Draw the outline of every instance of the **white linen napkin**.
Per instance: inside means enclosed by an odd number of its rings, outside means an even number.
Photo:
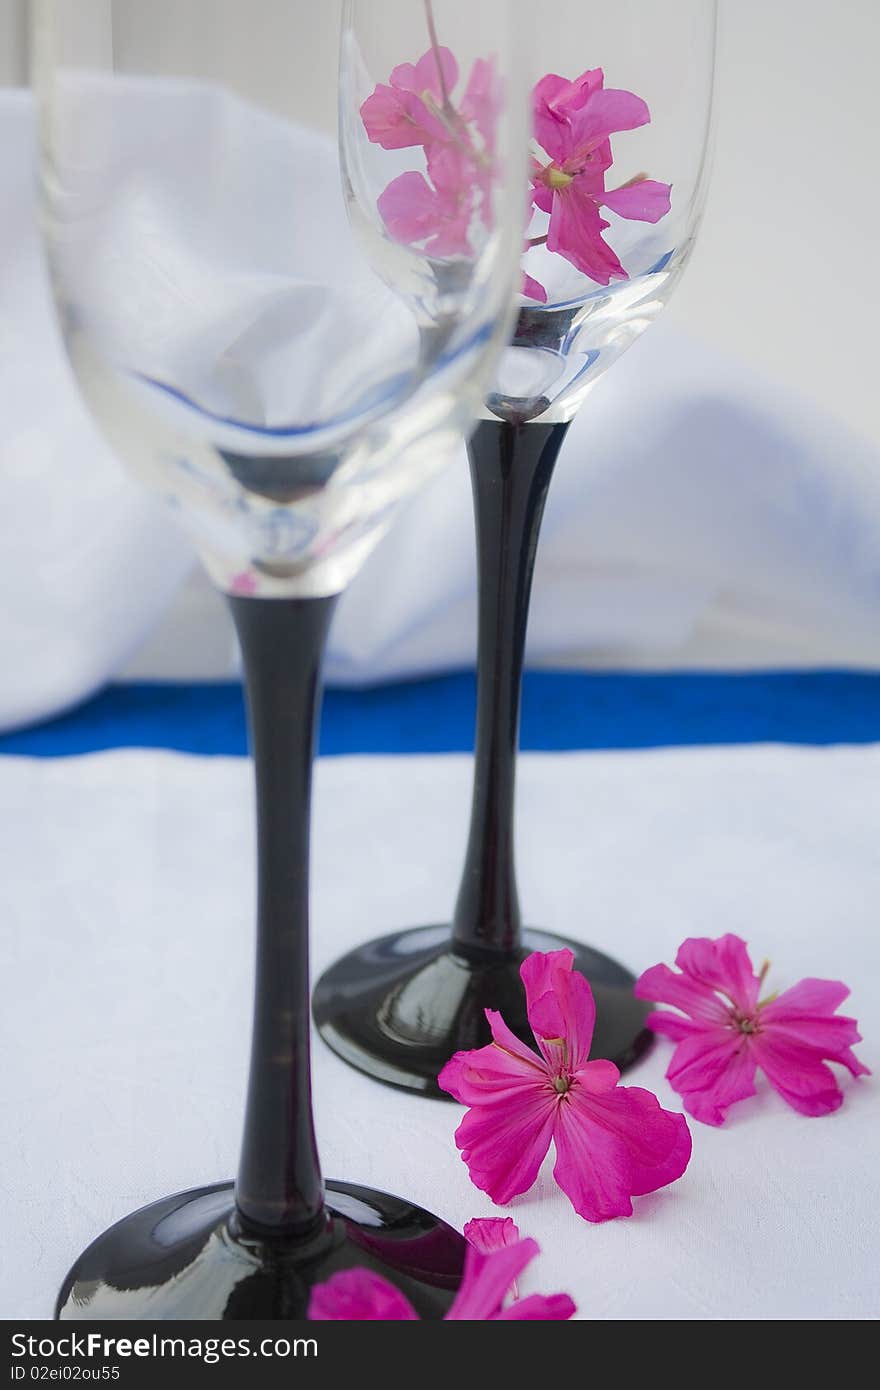
[[[693,342],[666,320],[650,331],[599,384],[572,429],[552,488],[539,560],[530,638],[532,660],[629,664],[875,664],[880,662],[880,454],[803,400],[780,394],[745,366]],[[77,701],[117,672],[162,617],[191,562],[189,549],[155,499],[138,489],[109,455],[79,403],[55,331],[38,248],[33,201],[33,121],[29,96],[0,93],[0,543],[5,583],[0,615],[0,728],[35,720]],[[327,676],[335,681],[366,682],[471,664],[475,638],[475,568],[469,485],[463,455],[413,502],[343,600],[332,636]],[[211,671],[229,674],[235,669],[226,611],[205,585],[166,621],[163,642],[177,676],[205,675],[204,654],[226,646],[230,656]],[[309,253],[323,265],[347,263],[336,173],[324,156],[311,168],[308,196],[328,201],[327,239]],[[230,168],[229,206],[253,207],[253,168],[243,159]],[[239,218],[215,225],[214,259],[222,258],[224,240],[256,235],[251,221]],[[149,658],[138,664],[138,674],[151,675]],[[273,142],[284,128],[271,121]]]
[[[0,928],[8,986],[0,1016],[0,1105],[3,1114],[4,1256],[0,1263],[0,1317],[46,1317],[70,1261],[109,1223],[161,1195],[231,1177],[237,1162],[248,1046],[254,888],[251,773],[246,761],[126,751],[67,760],[0,759]],[[519,827],[521,897],[528,922],[586,939],[638,970],[671,957],[685,936],[738,932],[774,964],[767,988],[785,988],[806,975],[845,980],[855,992],[842,1009],[861,1023],[860,1058],[875,1071],[880,1063],[880,940],[875,919],[880,887],[880,747],[824,749],[756,748],[522,757]],[[534,1190],[508,1211],[543,1248],[523,1291],[570,1292],[585,1319],[871,1319],[880,1315],[874,1215],[880,1201],[880,1129],[876,1122],[876,1079],[842,1076],[845,1104],[826,1119],[801,1118],[762,1082],[758,1096],[733,1108],[721,1131],[692,1123],[695,1157],[680,1183],[637,1202],[634,1218],[591,1227],[576,1217],[546,1168]],[[321,760],[316,773],[312,934],[316,972],[371,935],[448,918],[461,868],[472,767],[466,757]],[[316,1039],[313,1067],[319,1143],[325,1173],[409,1196],[453,1222],[499,1213],[470,1182],[452,1141],[460,1108],[391,1091],[348,1068]],[[680,1109],[664,1076],[672,1048],[663,1041],[627,1078]]]

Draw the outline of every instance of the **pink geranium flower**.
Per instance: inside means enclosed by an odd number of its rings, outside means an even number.
[[[494,61],[481,59],[476,60],[458,109],[451,100],[459,77],[458,64],[448,48],[432,48],[415,64],[402,64],[392,72],[390,85],[380,84],[360,109],[369,139],[387,150],[422,146],[428,172],[407,171],[391,182],[378,200],[378,210],[391,236],[403,245],[421,245],[426,253],[437,258],[471,254],[469,231],[477,206],[485,226],[492,226],[493,151],[501,96]]]
[[[501,84],[494,59],[478,59],[474,63],[461,106],[461,115],[465,122],[474,122],[487,152],[494,153],[496,146],[497,123],[503,104]]]
[[[441,47],[436,50],[432,48],[415,64],[402,64],[393,70],[389,84],[379,84],[361,107],[360,113],[370,140],[387,150],[430,145],[449,141],[450,129],[441,114],[446,95],[457,85],[459,71],[457,61],[449,48]]]
[[[252,597],[257,594],[259,587],[258,580],[251,571],[245,571],[236,575],[233,579],[230,586],[230,593],[235,596],[244,597]]]
[[[589,70],[573,82],[552,74],[539,81],[534,94],[534,136],[550,162],[534,161],[532,176],[535,205],[550,216],[546,243],[549,251],[559,253],[601,286],[628,276],[621,262],[602,234],[610,225],[599,213],[603,205],[626,219],[656,223],[670,211],[671,187],[640,175],[615,191],[606,191],[606,175],[613,162],[610,137],[614,133],[633,130],[650,122],[650,113],[644,100],[629,92],[605,88],[602,69]]]
[[[429,12],[430,49],[416,62],[395,67],[387,84],[379,84],[360,109],[368,139],[387,150],[422,148],[428,171],[410,170],[394,180],[380,197],[378,207],[390,235],[403,245],[418,246],[435,258],[472,254],[469,232],[477,213],[487,229],[493,226],[493,185],[496,175],[496,137],[503,92],[495,60],[489,57],[475,60],[462,97],[455,96],[460,74],[454,54],[438,42],[433,17]],[[625,219],[655,223],[669,212],[671,187],[640,174],[615,190],[606,189],[606,175],[613,162],[610,135],[635,129],[651,121],[647,104],[631,92],[605,88],[603,70],[596,68],[571,81],[551,73],[542,79],[534,90],[534,137],[542,158],[533,158],[529,220],[536,207],[550,217],[546,233],[527,240],[526,249],[543,243],[601,286],[629,276],[603,234],[611,225],[599,211],[606,207]],[[521,289],[525,297],[547,303],[547,290],[533,277],[524,273]]]
[[[755,975],[745,942],[731,933],[718,939],[698,938],[686,940],[679,949],[675,961],[680,974],[661,963],[644,972],[634,988],[638,997],[670,1005],[679,1012],[656,1011],[649,1016],[648,1025],[678,1043],[666,1075],[692,1117],[710,1125],[721,1126],[731,1105],[756,1093],[755,1078],[759,1067],[784,1100],[802,1115],[821,1116],[837,1110],[844,1098],[827,1060],[843,1065],[855,1076],[870,1074],[851,1049],[860,1040],[856,1020],[835,1013],[851,991],[842,983],[808,978],[781,994],[759,999],[768,966]]]
[[[486,1010],[494,1042],[481,1049],[456,1054],[439,1075],[439,1085],[470,1109],[454,1136],[474,1183],[500,1205],[532,1187],[552,1142],[557,1150],[554,1177],[580,1215],[593,1223],[632,1214],[632,1196],[650,1193],[680,1178],[691,1155],[691,1139],[685,1117],[662,1110],[655,1096],[643,1089],[618,1087],[619,1071],[610,1061],[588,1060],[596,1016],[593,995],[586,979],[572,968],[574,958],[570,950],[532,954],[521,966],[529,1021],[540,1051],[535,1053],[514,1035],[497,1012]]]
[[[473,209],[474,182],[460,154],[453,148],[442,147],[429,153],[428,164],[431,183],[420,173],[413,171],[402,174],[388,186],[378,201],[379,211],[392,238],[404,244],[426,243],[425,251],[438,257],[470,253],[469,231]]]
[[[470,1246],[479,1253],[486,1255],[515,1244],[521,1239],[519,1230],[512,1218],[474,1218],[465,1225],[463,1233]]]
[[[445,1320],[569,1320],[577,1308],[567,1295],[533,1295],[504,1304],[516,1280],[540,1251],[535,1241],[527,1239],[496,1248],[487,1254],[478,1253],[472,1246],[467,1253],[462,1284]],[[383,1277],[365,1269],[341,1272],[313,1290],[308,1312],[309,1320],[418,1320],[418,1315],[406,1297]]]
[[[463,1235],[473,1250],[480,1256],[485,1256],[515,1244],[521,1240],[520,1232],[514,1221],[509,1218],[474,1218],[463,1227]],[[515,1281],[512,1285],[512,1293],[514,1297],[519,1297]]]

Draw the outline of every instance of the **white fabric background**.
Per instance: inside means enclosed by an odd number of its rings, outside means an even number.
[[[70,1260],[108,1223],[157,1196],[231,1176],[237,1156],[249,1026],[253,889],[250,773],[245,760],[203,760],[168,754],[121,752],[64,761],[3,760],[0,770],[0,925],[8,987],[0,1020],[0,1110],[4,1135],[4,1251],[0,1266],[0,1317],[46,1317]],[[523,757],[521,775],[521,888],[529,920],[583,937],[639,969],[671,955],[684,936],[737,931],[774,962],[773,987],[810,975],[847,979],[866,1042],[858,1051],[869,1067],[880,1066],[880,943],[876,920],[880,873],[875,847],[880,813],[880,749],[754,749]],[[695,1153],[687,1175],[671,1190],[638,1201],[634,1218],[597,1227],[581,1222],[546,1175],[510,1212],[545,1251],[526,1289],[570,1290],[586,1319],[875,1319],[880,1313],[880,1146],[875,1079],[846,1080],[844,1107],[828,1119],[799,1118],[767,1089],[734,1110],[724,1130],[693,1124]],[[316,970],[369,935],[447,916],[461,863],[470,777],[468,758],[322,760],[317,769],[312,934]],[[351,1071],[316,1040],[314,1061],[320,1146],[325,1172],[409,1195],[456,1223],[494,1210],[469,1181],[451,1140],[459,1108],[395,1093]],[[664,1078],[670,1048],[660,1044],[630,1077],[675,1104]]]

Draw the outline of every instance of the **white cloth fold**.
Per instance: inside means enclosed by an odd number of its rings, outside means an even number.
[[[8,986],[0,1021],[0,1112],[3,1116],[4,1256],[0,1263],[0,1317],[46,1317],[70,1261],[108,1224],[160,1195],[231,1177],[237,1160],[248,1048],[254,888],[251,774],[247,762],[128,751],[61,761],[0,759],[0,928]],[[843,1010],[861,1021],[860,1057],[877,1072],[880,1029],[880,864],[874,848],[880,815],[880,749],[758,748],[522,757],[519,830],[521,895],[528,921],[590,941],[638,970],[671,957],[683,937],[736,931],[773,964],[769,988],[784,988],[806,975],[844,980],[854,989]],[[569,1291],[585,1319],[871,1319],[880,1315],[875,1215],[880,1199],[880,1129],[876,1122],[876,1079],[841,1076],[845,1104],[826,1119],[801,1118],[767,1087],[734,1109],[721,1131],[692,1123],[695,1156],[681,1182],[637,1203],[634,1218],[591,1227],[576,1217],[545,1167],[536,1188],[508,1211],[543,1248],[523,1291]],[[312,933],[315,971],[370,936],[447,917],[460,873],[471,772],[469,758],[322,759],[316,771]],[[315,1040],[314,1075],[319,1143],[325,1173],[406,1195],[455,1223],[498,1212],[470,1182],[453,1143],[459,1107],[397,1094],[353,1071]],[[671,1045],[662,1042],[627,1078],[679,1109],[665,1076]]]
[[[629,664],[879,664],[880,660],[880,453],[802,399],[778,392],[744,365],[691,340],[667,320],[648,332],[599,384],[571,429],[552,488],[538,564],[530,638],[532,660]],[[0,618],[0,728],[38,718],[74,702],[116,673],[162,617],[191,562],[189,549],[157,501],[131,482],[105,449],[80,405],[58,342],[38,250],[33,204],[33,134],[30,101],[24,94],[0,94],[0,543],[6,583]],[[329,679],[363,683],[471,663],[475,644],[474,552],[469,485],[463,454],[409,506],[343,600],[331,639]],[[193,609],[190,595],[185,624],[166,617],[162,646],[177,650],[168,666],[181,677],[206,675],[206,656],[227,641],[223,605],[206,597]],[[230,167],[230,206],[250,207],[247,160]],[[335,216],[316,255],[345,262],[344,227]],[[309,196],[325,196],[316,172]],[[226,673],[235,670],[230,637]],[[136,669],[151,674],[148,657]]]
[[[101,686],[135,649],[165,609],[193,562],[189,546],[170,522],[162,502],[135,486],[101,440],[79,396],[59,340],[37,237],[34,200],[34,128],[30,97],[2,92],[0,96],[0,542],[4,579],[0,618],[0,729],[51,715]]]

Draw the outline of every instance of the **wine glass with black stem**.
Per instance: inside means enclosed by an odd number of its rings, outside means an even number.
[[[564,934],[524,927],[514,865],[514,799],[523,663],[532,579],[544,507],[559,454],[573,419],[602,374],[649,326],[666,304],[688,260],[702,213],[710,160],[716,33],[716,0],[615,0],[564,0],[537,7],[532,59],[530,208],[515,329],[468,447],[476,523],[479,582],[478,697],[473,801],[465,864],[451,924],[400,930],[357,949],[327,970],[316,986],[313,1010],[322,1038],[359,1070],[396,1087],[446,1099],[436,1078],[453,1053],[490,1042],[485,1009],[500,1010],[519,1038],[532,1041],[518,967],[529,952],[569,948],[594,989],[597,1012],[592,1054],[627,1068],[641,1056],[652,1039],[644,1025],[649,1006],[633,997],[634,973],[613,956],[580,940],[581,909],[573,909]],[[399,200],[386,212],[390,229],[409,245],[422,229]],[[625,923],[590,922],[604,946],[626,952]],[[381,148],[386,136],[369,103],[361,114],[370,138]]]
[[[297,1318],[305,1315],[312,1286],[352,1264],[379,1270],[406,1292],[423,1316],[441,1316],[460,1280],[465,1243],[445,1222],[408,1201],[349,1182],[323,1183],[311,1104],[308,919],[310,786],[324,643],[338,596],[387,529],[398,506],[448,457],[486,387],[507,335],[518,266],[527,114],[517,62],[529,34],[516,0],[436,0],[430,8],[385,0],[379,25],[373,0],[347,0],[342,23],[344,179],[334,135],[339,58],[312,43],[312,6],[304,0],[251,0],[243,6],[194,0],[38,0],[34,7],[35,76],[40,115],[42,216],[51,279],[65,343],[83,394],[120,457],[169,501],[230,604],[242,649],[256,778],[258,907],[254,1019],[244,1132],[237,1180],[161,1198],[104,1232],[77,1260],[61,1288],[56,1315],[75,1320]],[[367,203],[356,204],[353,237],[344,194],[378,176],[369,140],[352,143],[362,97],[393,69],[401,87],[388,92],[388,118],[442,129],[456,88],[492,75],[492,106],[453,133],[456,152],[442,197],[433,188],[436,234],[426,242],[405,244],[390,235],[377,207],[388,167]],[[394,155],[396,178],[431,206],[432,188],[422,146],[402,138]],[[417,72],[404,66],[413,50],[425,55]]]

